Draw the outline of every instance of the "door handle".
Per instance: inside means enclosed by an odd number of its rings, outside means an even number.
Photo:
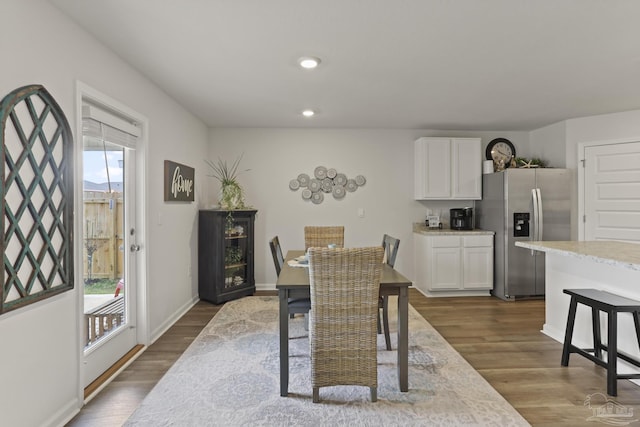
[[[132,252],[136,252],[140,251],[141,248],[140,245],[134,244],[133,243],[130,247],[130,251]]]

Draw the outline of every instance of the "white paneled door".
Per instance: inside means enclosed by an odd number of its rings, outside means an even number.
[[[584,240],[615,240],[640,242],[640,142],[635,142],[588,146],[584,150],[585,157],[584,186]]]

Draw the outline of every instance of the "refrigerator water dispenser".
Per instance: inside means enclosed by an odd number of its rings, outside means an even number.
[[[514,237],[529,237],[530,235],[529,231],[530,217],[530,212],[514,212],[514,222],[513,220],[514,227],[514,231],[513,233]]]

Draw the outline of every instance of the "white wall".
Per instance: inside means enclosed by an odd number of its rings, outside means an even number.
[[[149,326],[152,339],[198,297],[196,275],[187,278],[188,267],[197,272],[195,227],[202,194],[208,193],[209,181],[204,178],[201,160],[208,151],[208,131],[205,125],[173,101],[162,91],[89,36],[45,0],[1,0],[0,51],[3,55],[3,64],[0,68],[0,98],[19,86],[36,83],[43,84],[65,111],[72,129],[76,130],[75,105],[76,80],[80,80],[97,90],[115,99],[148,118],[150,128],[147,167],[147,199],[149,223],[149,240],[145,243],[149,256]],[[77,282],[74,290],[0,316],[0,413],[2,425],[21,426],[35,426],[60,425],[76,412],[83,402],[78,368],[81,351],[78,322],[78,293],[83,286]],[[196,203],[167,204],[163,202],[163,162],[165,158],[196,167]],[[162,225],[158,225],[158,213],[162,213]]]
[[[578,145],[582,143],[599,141],[600,142],[618,140],[623,139],[636,140],[640,137],[640,110],[634,110],[625,112],[585,117],[567,120],[566,124],[567,130],[566,146],[568,159],[567,159],[569,167],[576,167],[578,157],[577,153]]]
[[[549,167],[560,168],[565,168],[567,164],[566,139],[566,123],[565,121],[547,126],[530,132],[530,137],[527,157],[536,157],[545,160]]]
[[[578,162],[578,148],[580,144],[590,142],[613,142],[625,139],[632,140],[640,138],[640,110],[631,111],[593,116],[571,119],[544,127],[530,132],[530,145],[529,149],[532,156],[536,156],[548,160],[553,167],[566,167],[572,171],[573,182],[572,201],[572,225],[571,236],[572,240],[577,240],[579,235],[579,222],[578,193],[579,189],[578,174],[578,167],[582,167]]]
[[[427,202],[413,200],[413,141],[422,136],[477,136],[482,138],[484,147],[492,138],[503,137],[511,139],[517,147],[526,147],[529,135],[523,132],[502,133],[419,130],[295,129],[212,129],[210,136],[211,144],[208,158],[215,161],[219,157],[231,163],[242,153],[245,154],[239,169],[252,169],[239,175],[239,180],[245,189],[247,202],[259,210],[256,222],[256,282],[258,287],[273,288],[276,280],[275,270],[268,246],[268,240],[278,234],[284,251],[303,248],[303,229],[305,225],[345,225],[345,244],[349,246],[380,245],[384,232],[402,240],[395,266],[409,278],[414,278],[412,223],[424,221],[427,209],[432,209],[446,215],[447,222],[450,208],[473,205],[471,201],[447,201]],[[293,191],[289,190],[289,182],[303,172],[311,176],[318,165],[336,169],[351,178],[361,174],[367,179],[366,185],[338,200],[329,195],[322,204],[316,205],[301,198],[301,190]],[[213,191],[207,195],[207,204],[213,205],[220,185],[215,181]],[[356,215],[360,207],[366,212],[363,219]]]

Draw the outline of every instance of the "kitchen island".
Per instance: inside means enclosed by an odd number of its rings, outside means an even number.
[[[563,293],[563,289],[591,288],[603,290],[640,301],[640,244],[612,241],[533,241],[529,242],[516,242],[516,246],[527,249],[545,252],[546,259],[545,284],[545,321],[542,332],[558,341],[563,342],[570,300],[570,296]],[[640,354],[631,313],[621,313],[618,317],[618,350],[638,358]],[[592,347],[591,312],[589,308],[579,304],[573,336],[573,343],[580,347],[587,348]],[[601,314],[602,328],[606,332],[606,316]],[[620,363],[620,369],[625,370]]]

